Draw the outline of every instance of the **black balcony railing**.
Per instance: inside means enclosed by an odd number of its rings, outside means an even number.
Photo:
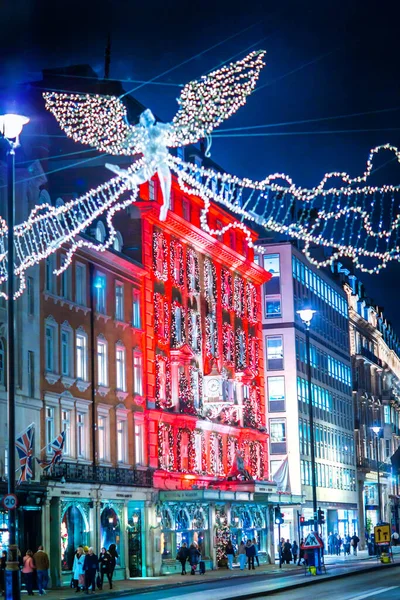
[[[357,354],[364,356],[366,359],[375,364],[381,367],[383,366],[382,360],[378,357],[368,348],[364,346],[360,345],[358,345],[357,352]]]
[[[140,487],[152,487],[153,483],[153,474],[151,470],[141,470],[99,466],[87,465],[82,465],[70,463],[64,463],[55,466],[52,473],[43,475],[41,480],[60,480],[64,478],[65,482],[84,483],[96,483],[114,485]]]
[[[362,470],[371,471],[377,471],[378,466],[378,462],[374,459],[367,458],[363,457],[359,457],[357,461],[357,467]],[[379,461],[379,469],[380,473],[390,474],[391,470],[391,466],[389,464]]]

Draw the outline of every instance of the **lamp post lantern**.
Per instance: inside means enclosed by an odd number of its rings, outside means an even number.
[[[306,339],[307,370],[308,380],[308,403],[309,413],[310,435],[310,447],[311,469],[312,496],[314,531],[318,531],[317,512],[317,498],[316,475],[315,450],[314,435],[313,405],[312,402],[312,380],[311,365],[310,342],[310,325],[315,311],[311,309],[305,309],[297,311],[305,327]]]
[[[7,294],[8,298],[7,305],[7,392],[8,426],[8,494],[15,494],[15,474],[16,470],[15,455],[15,350],[14,327],[14,233],[15,187],[15,149],[19,144],[19,136],[24,125],[29,122],[29,118],[14,114],[0,115],[0,133],[8,143],[7,162],[7,226],[8,230],[7,253]],[[9,541],[5,577],[5,596],[7,600],[20,600],[20,593],[18,551],[16,532],[16,509],[8,510],[8,519]]]
[[[379,437],[381,430],[381,426],[374,426],[370,428],[375,433],[375,448],[377,467],[377,476],[378,498],[378,522],[381,523],[382,521],[382,500],[381,493],[380,478],[380,474],[379,459],[380,461],[379,452]]]

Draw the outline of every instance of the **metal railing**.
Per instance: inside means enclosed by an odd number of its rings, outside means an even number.
[[[65,463],[54,466],[52,473],[42,475],[42,481],[55,480],[61,480],[64,478],[65,482],[88,483],[94,483],[114,485],[141,487],[152,487],[153,483],[153,474],[151,470],[147,470],[128,469],[116,467],[111,467],[75,464],[71,463]]]

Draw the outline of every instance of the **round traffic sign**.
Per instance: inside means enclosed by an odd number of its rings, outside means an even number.
[[[12,510],[16,508],[18,503],[16,494],[7,494],[3,499],[3,503],[4,507],[8,510]]]

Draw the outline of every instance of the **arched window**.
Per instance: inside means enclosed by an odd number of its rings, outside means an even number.
[[[73,566],[74,557],[76,549],[79,545],[86,545],[89,541],[89,524],[83,510],[81,510],[80,506],[72,505],[67,508],[62,516],[60,533],[61,537],[61,559],[62,571],[70,571]]]
[[[6,359],[5,346],[4,342],[0,337],[0,385],[5,385],[5,379]]]
[[[117,564],[119,564],[120,550],[120,541],[121,537],[120,526],[120,520],[115,510],[109,506],[106,506],[101,513],[101,546],[109,549],[110,545],[114,545],[118,555]]]
[[[177,512],[176,517],[176,529],[179,530],[188,530],[189,528],[189,517],[187,512],[185,509],[181,509]]]
[[[123,240],[122,236],[120,232],[116,232],[115,239],[114,237],[113,247],[115,251],[120,252],[122,251],[123,245]]]
[[[105,240],[106,232],[104,224],[100,221],[99,221],[96,226],[95,235],[96,240],[101,243],[104,243]]]

